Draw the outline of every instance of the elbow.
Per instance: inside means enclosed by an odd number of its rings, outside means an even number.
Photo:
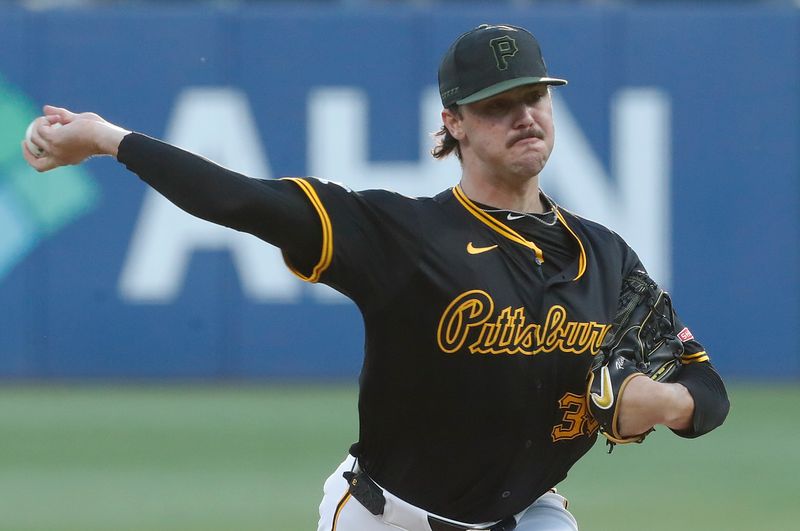
[[[714,427],[720,426],[726,419],[730,410],[730,402],[727,395],[724,397],[724,401],[721,408],[720,413],[718,416],[718,420]]]
[[[215,205],[213,209],[209,209],[206,216],[202,216],[208,221],[240,231],[248,232],[254,218],[252,205],[244,200],[229,199],[220,201]]]
[[[693,416],[691,429],[684,431],[676,431],[677,434],[685,438],[697,438],[710,432],[722,425],[726,419],[730,410],[730,402],[726,393],[723,392],[721,396],[719,396],[712,402],[703,404],[700,408],[696,406]]]
[[[720,399],[716,407],[712,408],[705,412],[702,419],[696,420],[694,428],[697,436],[703,435],[715,429],[723,424],[727,417],[730,410],[730,402],[727,395]]]
[[[688,389],[693,399],[694,405],[691,424],[687,429],[674,430],[678,435],[688,438],[695,438],[710,432],[723,424],[730,412],[730,403],[725,386],[720,376],[708,361],[684,366],[677,381]]]

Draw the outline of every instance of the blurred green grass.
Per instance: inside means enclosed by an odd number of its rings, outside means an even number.
[[[340,385],[265,385],[255,386],[214,386],[192,385],[152,386],[0,386],[0,530],[74,531],[115,530],[159,531],[254,530],[302,531],[315,529],[322,484],[356,438],[356,387]],[[800,520],[800,462],[799,385],[730,385],[732,411],[724,427],[694,441],[681,440],[661,428],[642,445],[618,446],[610,456],[600,441],[559,486],[583,530],[794,530]]]

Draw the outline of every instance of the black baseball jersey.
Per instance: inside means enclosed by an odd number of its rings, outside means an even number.
[[[550,219],[493,210],[470,200],[457,185],[432,198],[411,198],[383,190],[354,192],[340,185],[316,179],[259,180],[246,178],[194,155],[134,133],[121,142],[118,159],[180,207],[199,217],[254,234],[282,248],[290,268],[306,281],[326,283],[351,298],[362,311],[365,327],[365,355],[360,379],[358,456],[362,467],[380,485],[409,502],[434,513],[469,523],[498,520],[520,511],[560,481],[596,440],[597,425],[586,412],[585,389],[589,366],[613,320],[624,275],[642,265],[629,247],[616,233],[555,206]],[[695,437],[720,424],[728,410],[726,393],[704,350],[687,329],[681,332],[686,352],[679,378],[695,399],[694,425],[681,436]]]
[[[614,318],[623,276],[641,264],[633,251],[614,232],[557,208],[553,227],[527,216],[492,215],[473,202],[457,186],[432,198],[413,199],[382,190],[354,193],[339,185],[313,179],[294,180],[318,211],[323,229],[322,248],[316,265],[300,274],[305,279],[327,283],[353,299],[362,311],[367,335],[359,401],[361,466],[381,485],[402,498],[435,513],[474,522],[498,519],[518,512],[565,477],[569,469],[595,442],[597,426],[587,414],[584,398],[588,368]],[[552,235],[552,255],[560,254],[561,268],[543,268],[551,257],[533,232]],[[705,356],[700,346],[687,349],[700,359]]]

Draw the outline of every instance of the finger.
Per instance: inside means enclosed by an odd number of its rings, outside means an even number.
[[[55,167],[50,157],[37,158],[30,151],[25,141],[21,142],[22,155],[26,162],[32,167],[39,172],[43,172]]]
[[[53,106],[51,105],[45,105],[43,108],[43,112],[44,116],[55,115],[59,117],[59,122],[64,123],[69,123],[73,120],[76,115],[72,112],[67,109]]]
[[[34,119],[34,124],[35,122],[34,128],[38,128],[42,126],[46,126],[51,124],[50,120],[45,116],[40,116]]]
[[[45,127],[49,126],[49,123],[45,117],[39,117],[34,120],[31,130],[30,141],[37,147],[45,151],[47,147],[47,142],[42,136],[42,131]]]
[[[40,123],[36,129],[36,132],[43,141],[47,144],[44,148],[49,148],[54,139],[55,131],[63,125],[59,122],[51,123],[48,121],[41,124]]]
[[[23,140],[21,143],[23,157],[31,166],[35,166],[36,158],[30,151],[28,147],[27,142]]]

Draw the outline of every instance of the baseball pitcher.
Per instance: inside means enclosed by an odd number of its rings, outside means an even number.
[[[96,115],[47,106],[22,147],[27,162],[41,172],[95,155],[111,155],[172,202],[193,215],[253,235],[281,249],[288,267],[302,280],[327,284],[354,300],[363,315],[366,334],[358,407],[360,426],[357,441],[324,485],[318,531],[578,530],[564,497],[553,489],[602,434],[613,444],[640,441],[655,425],[664,425],[681,437],[698,437],[722,424],[730,408],[725,389],[704,348],[678,317],[669,296],[650,279],[635,252],[614,232],[561,207],[541,189],[539,177],[555,144],[551,87],[568,83],[548,73],[536,38],[522,27],[484,24],[461,35],[444,54],[438,74],[443,118],[433,157],[457,156],[462,166],[451,187],[432,197],[409,198],[386,190],[358,191],[316,178],[257,179],[240,175],[186,151],[109,123]]]

